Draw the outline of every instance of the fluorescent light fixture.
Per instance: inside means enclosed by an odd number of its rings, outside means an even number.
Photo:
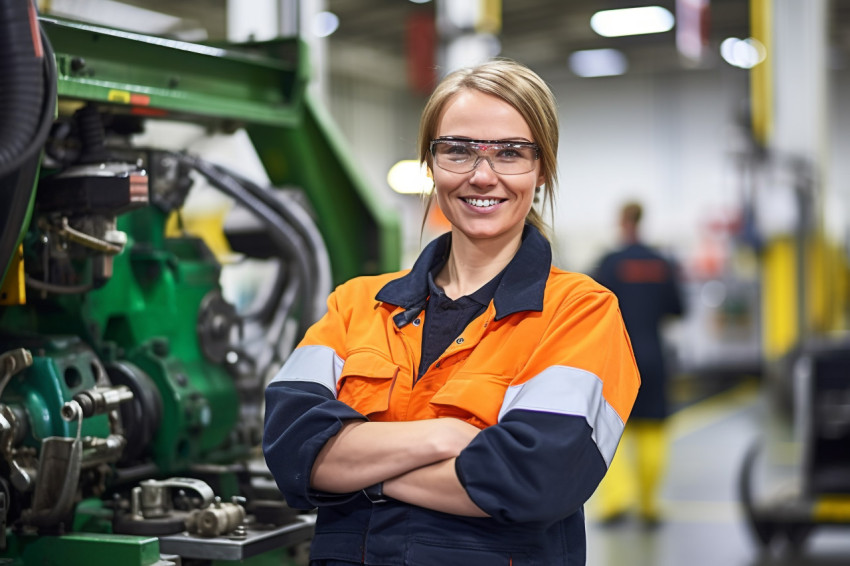
[[[585,50],[573,52],[569,57],[569,66],[572,72],[581,77],[597,77],[621,75],[625,73],[628,67],[628,62],[624,54],[619,50],[607,48],[603,49]]]
[[[422,194],[430,192],[433,186],[433,182],[428,175],[426,167],[417,160],[402,160],[393,165],[389,171],[387,177],[387,183],[395,192],[403,194]]]
[[[724,60],[731,65],[745,69],[750,69],[762,62],[766,57],[767,54],[765,46],[760,42],[753,38],[742,39],[729,37],[721,43],[720,50],[721,55]]]
[[[153,10],[134,6],[113,0],[50,0],[45,7],[45,14],[69,18],[79,21],[114,27],[142,34],[167,35],[186,41],[203,41],[208,39],[207,31],[194,22]]]
[[[670,11],[660,6],[641,7],[601,11],[594,14],[590,21],[591,28],[598,34],[605,37],[614,37],[658,33],[666,32],[672,29],[675,21],[674,17]]]
[[[315,14],[313,24],[313,31],[317,37],[327,37],[336,31],[339,26],[339,19],[337,15],[331,12],[325,11]]]
[[[412,2],[418,4],[424,4],[429,2],[432,0],[409,0]]]

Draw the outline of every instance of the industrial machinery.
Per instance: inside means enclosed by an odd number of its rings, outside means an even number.
[[[357,173],[332,125],[308,94],[305,46],[295,38],[232,47],[193,44],[38,16],[32,2],[1,0],[0,37],[4,82],[0,98],[0,507],[0,564],[113,564],[147,566],[211,564],[297,564],[296,549],[312,537],[312,516],[286,508],[259,456],[264,387],[306,328],[321,315],[331,285],[354,275],[397,268],[399,239],[395,217],[380,208]],[[200,178],[235,203],[222,227],[232,254],[271,266],[270,275],[250,305],[234,305],[221,285],[222,263],[202,235],[190,233],[181,223],[187,194]],[[246,131],[271,181],[268,188],[192,152],[139,145],[135,140],[153,122],[197,124],[212,132]]]
[[[756,541],[766,551],[779,544],[781,551],[801,552],[806,542],[815,530],[826,527],[847,527],[850,523],[850,429],[850,350],[846,337],[809,341],[786,359],[790,367],[784,369],[791,377],[794,397],[790,430],[786,430],[782,425],[774,424],[774,438],[761,438],[751,444],[745,455],[739,477],[739,492],[747,523]]]
[[[778,264],[777,255],[792,269],[772,273],[779,286],[794,291],[783,298],[769,302],[764,330],[765,358],[763,381],[766,404],[764,433],[754,440],[744,456],[739,477],[738,488],[746,522],[756,543],[765,551],[801,553],[812,533],[821,528],[847,528],[850,524],[850,357],[850,333],[846,328],[848,258],[846,252],[828,242],[818,231],[816,185],[811,165],[802,159],[765,153],[756,155],[748,166],[765,179],[758,187],[761,191],[777,185],[775,179],[782,174],[794,196],[799,217],[791,234],[776,238],[769,250],[761,250],[761,256]],[[793,272],[793,286],[783,276],[789,271]]]

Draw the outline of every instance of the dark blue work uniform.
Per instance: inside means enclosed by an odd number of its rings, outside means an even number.
[[[620,438],[639,383],[636,365],[614,294],[584,275],[566,272],[552,266],[550,245],[537,230],[527,225],[520,248],[503,273],[474,294],[452,301],[432,284],[449,248],[448,233],[427,246],[410,271],[358,278],[340,286],[330,297],[328,313],[313,327],[266,390],[266,415],[263,447],[267,463],[288,503],[295,508],[319,508],[311,555],[313,566],[364,565],[395,566],[580,566],[585,564],[586,549],[583,506],[606,472]],[[349,420],[378,419],[416,409],[412,418],[461,418],[483,429],[455,459],[459,481],[488,518],[453,515],[391,499],[375,504],[360,492],[341,494],[314,490],[308,482],[316,457],[326,442]]]
[[[681,291],[678,281],[677,265],[645,244],[633,243],[603,257],[593,275],[598,282],[608,288],[617,296],[624,321],[630,337],[641,378],[641,387],[631,414],[631,419],[665,419],[669,414],[666,390],[668,374],[659,329],[660,320],[669,315],[681,315],[684,311]]]

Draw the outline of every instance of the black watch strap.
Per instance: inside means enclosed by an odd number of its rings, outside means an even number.
[[[383,503],[387,501],[383,493],[383,482],[379,482],[375,484],[367,487],[362,490],[365,496],[373,503]]]

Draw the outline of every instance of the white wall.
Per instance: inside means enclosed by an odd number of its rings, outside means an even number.
[[[700,226],[713,216],[724,214],[735,206],[738,199],[732,154],[740,145],[740,133],[736,122],[747,93],[747,73],[722,69],[663,76],[627,76],[590,80],[568,80],[552,85],[560,104],[561,138],[559,153],[560,191],[556,217],[556,233],[562,264],[571,269],[586,270],[603,249],[616,243],[616,214],[623,200],[636,197],[645,204],[644,232],[648,240],[683,254],[698,240]]]

